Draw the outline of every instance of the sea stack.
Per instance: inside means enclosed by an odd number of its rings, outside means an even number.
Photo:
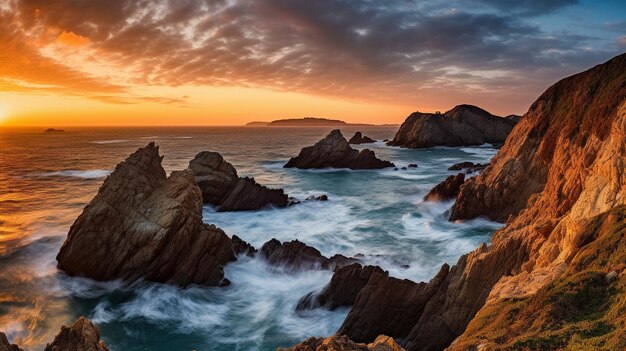
[[[238,177],[236,169],[217,152],[204,151],[199,153],[189,164],[189,170],[195,175],[195,179],[202,192],[202,198],[204,202],[217,206],[218,212],[256,210],[269,206],[280,207],[286,207],[289,203],[289,199],[282,189],[271,189],[259,184],[252,178],[242,178]]]
[[[331,168],[345,168],[357,170],[360,169],[380,169],[390,167],[395,167],[393,163],[376,158],[375,153],[367,148],[360,151],[352,148],[344,137],[339,129],[335,129],[329,133],[326,137],[315,144],[315,145],[303,148],[298,156],[291,158],[283,167],[288,168],[314,169]]]
[[[427,148],[437,146],[449,146],[453,147],[479,145],[487,143],[498,144],[503,143],[517,122],[515,119],[496,116],[478,107],[471,105],[459,105],[443,114],[414,112],[403,123],[393,139],[386,144],[408,148]]]
[[[353,137],[349,140],[349,144],[357,144],[374,143],[377,141],[367,136],[363,136],[361,132],[356,132]]]
[[[116,167],[113,173],[106,178],[98,193],[84,209],[71,227],[67,238],[57,256],[59,268],[71,275],[82,276],[101,281],[119,279],[131,282],[141,278],[146,280],[185,286],[190,284],[217,285],[225,284],[223,266],[228,262],[235,259],[231,240],[220,228],[202,223],[202,193],[196,184],[193,174],[188,170],[173,172],[168,179],[161,164],[162,158],[153,142],[139,149]]]

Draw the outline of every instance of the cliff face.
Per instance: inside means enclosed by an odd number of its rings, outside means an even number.
[[[517,122],[516,120],[495,116],[484,110],[472,105],[460,105],[443,114],[436,114],[415,112],[410,115],[401,126],[393,139],[387,144],[391,146],[399,146],[409,148],[426,148],[436,146],[459,146],[478,145],[486,143],[502,144]]]
[[[234,258],[231,240],[221,229],[202,223],[202,195],[190,171],[173,172],[167,179],[156,145],[152,143],[138,150],[117,166],[115,170],[104,182],[95,198],[89,203],[71,227],[67,238],[57,256],[58,266],[69,274],[88,277],[97,280],[121,279],[131,281],[141,278],[151,281],[164,282],[185,286],[191,284],[219,285],[224,283],[223,265]]]
[[[603,64],[559,82],[550,88],[536,101],[511,134],[491,165],[480,175],[464,184],[452,212],[452,219],[472,218],[481,215],[500,220],[509,219],[506,227],[495,233],[490,246],[484,245],[462,258],[437,285],[437,291],[424,301],[420,301],[422,310],[407,336],[388,334],[403,339],[408,350],[442,350],[463,332],[480,309],[485,310],[506,299],[531,297],[560,278],[572,277],[567,272],[582,243],[590,242],[585,225],[591,218],[626,203],[626,83],[626,55],[621,55]],[[370,308],[357,308],[359,297],[346,322],[353,319],[366,326],[371,311],[390,310],[399,318],[407,318],[402,310],[394,309],[394,302],[383,296],[369,303]],[[340,331],[357,340],[366,330],[368,338],[387,327],[385,323],[367,325],[367,330],[344,324]]]

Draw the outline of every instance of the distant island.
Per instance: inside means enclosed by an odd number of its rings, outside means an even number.
[[[47,128],[49,129],[44,130],[44,133],[61,133],[65,132],[65,130],[52,128]]]
[[[323,118],[313,117],[305,117],[303,118],[281,119],[268,122],[258,121],[250,122],[245,125],[248,126],[268,126],[272,127],[293,126],[329,127],[356,126],[376,126],[373,124],[358,123],[356,124],[350,123],[340,120]]]

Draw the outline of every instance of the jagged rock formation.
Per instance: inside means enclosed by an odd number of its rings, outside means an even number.
[[[374,143],[377,141],[373,139],[366,136],[363,136],[361,132],[356,132],[353,137],[349,140],[349,144],[359,144],[370,143]]]
[[[457,199],[451,219],[473,218],[481,215],[500,220],[510,218],[506,226],[494,234],[491,246],[483,245],[473,252],[462,257],[442,280],[440,274],[428,284],[437,282],[435,291],[428,297],[397,309],[398,303],[381,292],[400,290],[380,287],[380,297],[365,293],[375,288],[364,288],[339,332],[356,341],[369,340],[382,333],[401,339],[408,350],[442,350],[460,335],[462,340],[479,340],[478,334],[474,328],[462,335],[468,325],[481,309],[475,323],[480,322],[483,315],[493,316],[493,308],[498,309],[502,302],[536,296],[537,301],[546,301],[539,291],[561,286],[557,279],[571,279],[576,284],[582,278],[567,271],[576,265],[575,257],[583,244],[590,240],[584,225],[594,217],[626,203],[626,118],[626,53],[587,71],[562,80],[548,89],[521,119],[490,166],[476,178],[465,183]],[[403,323],[403,327],[390,328],[388,321],[392,316]],[[504,330],[514,329],[514,320],[507,316]],[[616,327],[623,328],[616,315],[607,315]],[[595,291],[593,276],[584,286]],[[598,249],[595,254],[599,255],[606,249]],[[452,350],[467,350],[452,346]]]
[[[91,321],[81,316],[71,327],[62,326],[61,331],[57,334],[52,343],[47,344],[44,351],[110,351],[101,339],[99,330]],[[10,344],[4,333],[0,332],[0,351],[24,351],[15,344]]]
[[[61,330],[52,343],[47,345],[44,351],[109,351],[104,342],[100,338],[100,333],[97,327],[90,321],[83,317],[81,317],[70,327],[63,326]]]
[[[1,332],[0,333],[0,351],[24,351],[16,345],[9,342],[5,334]]]
[[[467,162],[463,162],[455,164],[449,167],[448,170],[453,170],[457,171],[464,170],[466,174],[468,174],[484,170],[490,164],[484,164],[469,162],[465,161]]]
[[[271,189],[261,185],[251,178],[239,178],[236,169],[217,152],[204,151],[199,153],[189,164],[189,168],[195,176],[196,182],[202,191],[203,202],[218,206],[218,211],[235,211],[256,210],[267,206],[286,207],[289,202],[288,197],[282,189]]]
[[[367,148],[360,151],[352,148],[337,128],[329,133],[326,137],[312,146],[306,147],[301,150],[298,156],[291,158],[283,167],[288,168],[315,169],[328,168],[370,169],[379,169],[389,167],[395,167],[393,163],[376,158],[375,153]]]
[[[57,256],[58,266],[68,274],[99,280],[121,279],[131,282],[140,278],[150,281],[163,282],[185,286],[192,284],[217,285],[228,283],[224,278],[223,267],[227,262],[235,259],[230,238],[220,229],[202,222],[202,195],[190,171],[173,172],[168,179],[161,164],[162,158],[153,142],[139,149],[116,167],[114,172],[106,178],[98,193],[86,207],[71,227],[67,238]]]
[[[465,181],[465,176],[462,172],[456,175],[452,175],[448,177],[442,182],[435,186],[424,198],[425,201],[445,201],[453,199],[457,196],[459,192],[461,187]]]
[[[305,341],[290,348],[278,348],[277,351],[405,351],[390,337],[383,335],[378,336],[373,342],[368,344],[362,343],[356,343],[352,341],[345,336],[340,336],[336,335],[325,338],[310,338]]]
[[[356,259],[347,257],[338,254],[328,258],[322,255],[318,250],[303,243],[297,240],[282,243],[276,239],[272,239],[263,245],[260,251],[260,256],[265,259],[268,263],[279,266],[285,267],[291,270],[332,269],[360,262]]]
[[[407,118],[388,145],[410,148],[426,148],[436,146],[459,146],[480,145],[486,143],[503,143],[516,124],[516,120],[495,116],[480,108],[470,105],[459,105],[443,114],[437,114],[414,112]]]
[[[359,292],[363,289],[370,279],[373,274],[386,274],[379,266],[362,266],[357,263],[349,265],[336,269],[330,282],[320,292],[312,292],[301,298],[296,308],[298,310],[310,309],[320,307],[333,310],[339,307],[349,306],[353,305]]]
[[[253,257],[257,254],[257,249],[247,242],[243,240],[236,235],[233,235],[232,238],[233,252],[237,255],[245,254],[246,256]]]

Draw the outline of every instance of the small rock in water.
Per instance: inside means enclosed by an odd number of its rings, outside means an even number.
[[[417,168],[418,166],[417,164],[413,163],[410,164],[406,167],[411,168]]]

